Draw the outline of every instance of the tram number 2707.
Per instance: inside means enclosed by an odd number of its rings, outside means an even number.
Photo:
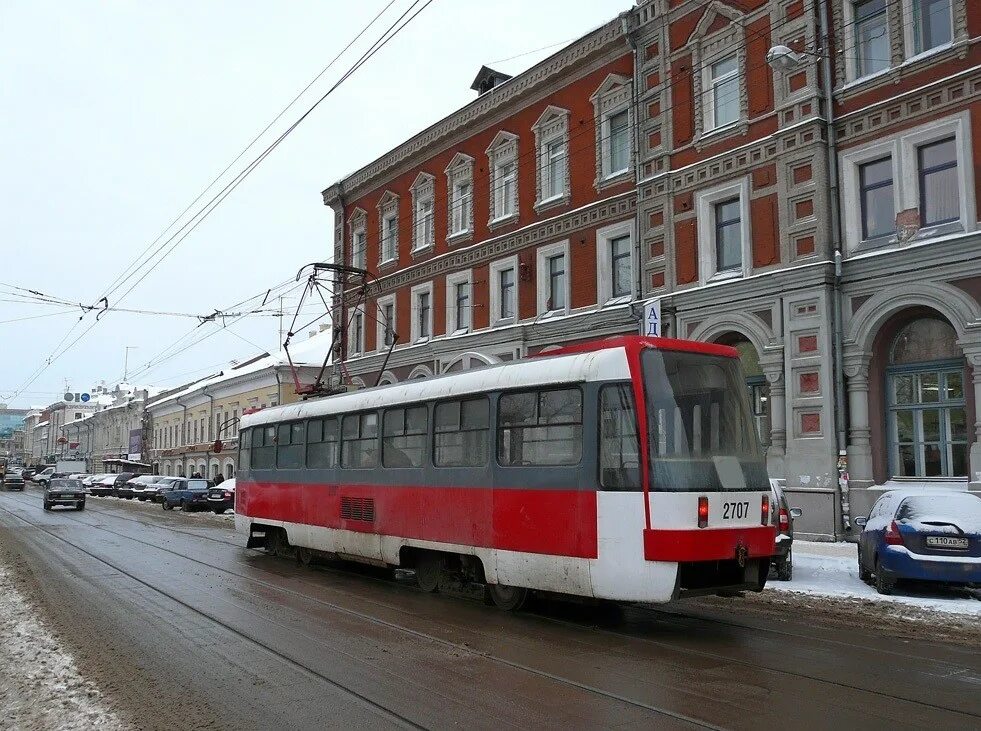
[[[749,508],[750,504],[747,500],[742,502],[725,502],[723,512],[723,520],[743,519],[749,516]]]

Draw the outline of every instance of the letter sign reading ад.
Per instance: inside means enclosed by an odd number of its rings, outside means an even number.
[[[644,309],[642,327],[641,331],[642,335],[650,337],[661,337],[662,333],[661,314],[660,299],[653,299],[645,302]]]

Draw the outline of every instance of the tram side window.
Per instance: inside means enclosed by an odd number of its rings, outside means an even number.
[[[385,410],[383,424],[382,461],[383,467],[422,467],[426,449],[426,437],[428,430],[428,411],[426,406],[416,406],[407,408]]]
[[[377,413],[371,412],[344,416],[342,422],[342,439],[341,466],[345,468],[370,468],[378,465],[378,418]]]
[[[275,425],[261,427],[253,430],[252,463],[253,469],[272,469],[275,467],[276,455],[276,429]]]
[[[251,459],[252,437],[253,429],[242,430],[239,436],[240,447],[239,462],[239,469],[248,471],[251,467]]]
[[[333,418],[327,419],[315,419],[308,422],[307,427],[307,444],[306,467],[311,468],[332,468],[337,466],[337,451],[338,443],[337,420]]]
[[[304,464],[304,425],[302,421],[279,425],[278,430],[277,459],[277,467],[283,469],[291,469],[302,468]]]
[[[639,444],[633,395],[629,384],[605,385],[600,394],[600,480],[603,489],[615,491],[631,491],[640,489],[640,473]]]
[[[486,465],[489,450],[488,446],[489,428],[489,403],[485,397],[461,401],[444,402],[437,405],[434,414],[434,464],[439,467],[478,467]]]
[[[579,464],[582,451],[582,394],[578,388],[569,389],[512,393],[502,395],[499,404],[498,433],[498,460],[504,466],[528,465],[554,466]]]

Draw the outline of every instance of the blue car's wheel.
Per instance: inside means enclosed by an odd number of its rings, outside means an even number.
[[[896,585],[895,579],[886,577],[885,573],[882,569],[878,560],[877,559],[875,569],[875,588],[878,593],[884,595],[891,595]]]
[[[859,579],[868,584],[871,582],[872,574],[866,567],[863,558],[861,549],[859,546],[858,553],[858,565]]]
[[[173,506],[165,499],[162,502],[162,506],[164,510],[172,510]]]

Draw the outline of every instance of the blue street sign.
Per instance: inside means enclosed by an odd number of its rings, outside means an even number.
[[[90,394],[86,393],[82,393],[79,399],[83,402],[87,402],[91,399]]]

